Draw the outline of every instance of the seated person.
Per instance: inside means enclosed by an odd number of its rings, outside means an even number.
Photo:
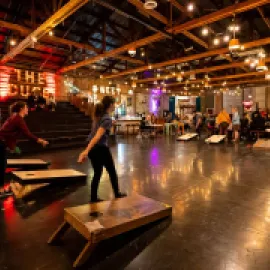
[[[259,111],[255,111],[252,115],[252,120],[250,125],[250,129],[253,130],[265,130],[265,120],[262,116]]]
[[[36,98],[34,94],[34,92],[30,92],[32,93],[28,96],[27,101],[28,108],[31,110],[35,108],[36,104]]]
[[[165,119],[166,124],[167,123],[171,123],[173,119],[172,113],[170,112],[169,112]]]
[[[48,99],[47,103],[48,109],[51,111],[55,111],[56,105],[55,99],[53,95],[51,94],[50,93]]]
[[[145,135],[146,132],[148,134],[151,130],[150,126],[149,128],[150,122],[145,118],[147,117],[142,117],[142,120],[140,122],[140,128],[138,137],[141,137]]]
[[[45,109],[46,103],[46,99],[44,98],[42,93],[40,93],[37,99],[37,109],[35,110],[39,111],[43,111]]]

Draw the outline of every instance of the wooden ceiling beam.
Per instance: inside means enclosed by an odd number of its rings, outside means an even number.
[[[269,0],[258,0],[256,1],[252,0],[248,0],[243,2],[238,3],[217,11],[201,17],[187,22],[183,24],[169,28],[166,30],[174,34],[189,30],[224,19],[238,13],[244,12],[261,6],[270,2]],[[132,42],[121,47],[99,55],[72,65],[63,67],[58,71],[63,72],[75,69],[79,67],[97,62],[104,58],[112,57],[118,54],[126,52],[130,48],[137,48],[160,40],[164,38],[164,35],[161,33],[157,33],[142,39]],[[148,69],[146,67],[144,70]]]
[[[245,77],[249,77],[256,76],[256,77],[265,75],[266,72],[256,72],[256,71],[254,72],[244,73],[232,75],[221,76],[215,77],[211,77],[209,83],[211,86],[213,81],[224,81],[228,80],[241,78]],[[168,84],[166,84],[166,86],[171,87],[173,87],[181,85],[185,85],[196,84],[200,83],[205,80],[203,79],[197,79],[197,80],[186,82],[180,82]],[[267,60],[270,61],[270,59]]]
[[[182,57],[162,62],[150,65],[153,70],[154,69],[162,68],[163,67],[191,61],[209,57],[221,54],[225,54],[229,52],[229,48],[218,48],[220,49],[211,50],[202,53],[190,55],[191,56]],[[121,73],[106,75],[108,76],[104,76],[104,78],[111,79],[117,77],[119,77],[130,74],[140,72],[147,70],[149,70],[149,66],[145,64],[145,66],[140,67],[121,72]],[[243,44],[246,50],[247,49],[248,49],[265,45],[270,44],[270,37],[263,39],[261,39]],[[148,78],[153,81],[157,79],[155,78]],[[168,76],[171,77],[173,76]]]
[[[147,14],[153,17],[163,24],[167,25],[169,24],[169,20],[164,16],[158,12],[154,10],[146,10],[143,5],[143,3],[139,0],[129,0],[127,1],[137,7],[139,11],[143,11],[143,14]],[[183,31],[183,35],[184,35],[196,43],[207,49],[209,48],[208,44],[196,36],[192,34],[193,33],[187,31]]]
[[[260,7],[257,8],[257,9],[260,14],[260,15],[265,23],[270,30],[270,20],[266,17],[265,16],[263,9]]]
[[[81,7],[87,3],[88,3],[88,0],[70,0],[70,1],[57,11],[43,23],[37,28],[32,32],[23,40],[15,47],[5,55],[2,58],[0,62],[3,64],[7,63],[9,61],[17,55],[19,54],[25,49],[33,44],[33,37],[37,40],[41,39],[44,36],[52,29],[55,27],[76,11]]]
[[[101,49],[96,48],[89,44],[81,43],[66,39],[54,36],[45,36],[40,39],[40,40],[48,43],[56,43],[74,47],[76,48],[90,50],[88,51],[93,51],[97,53],[101,53]],[[1,20],[0,21],[0,27],[3,27],[11,30],[20,32],[22,36],[28,36],[32,31],[31,29],[20,25],[5,21]],[[144,62],[127,56],[116,55],[114,58],[122,59],[123,60],[128,61],[135,64],[144,64]]]

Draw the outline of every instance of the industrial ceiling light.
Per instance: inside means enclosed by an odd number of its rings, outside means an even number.
[[[268,68],[265,63],[265,59],[264,58],[260,58],[258,63],[256,67],[256,70],[259,72],[267,71],[268,69]]]
[[[153,0],[145,0],[144,7],[144,8],[149,10],[154,9],[157,7],[157,1]]]
[[[136,53],[136,49],[134,48],[130,48],[128,51],[128,52],[131,57],[135,57]]]
[[[240,49],[241,49],[240,41],[236,38],[234,38],[230,40],[229,45],[229,50],[232,51],[236,51]]]

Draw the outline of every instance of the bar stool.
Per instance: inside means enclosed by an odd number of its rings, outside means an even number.
[[[121,124],[117,123],[116,126],[116,134],[119,134],[119,132],[121,128]]]

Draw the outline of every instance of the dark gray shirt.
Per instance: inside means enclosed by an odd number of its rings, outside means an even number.
[[[89,140],[93,139],[96,134],[98,129],[101,127],[102,127],[105,129],[105,133],[104,134],[97,143],[97,145],[108,145],[108,140],[110,133],[110,132],[112,125],[112,121],[111,117],[107,114],[105,114],[100,120],[96,122],[96,121],[93,122],[92,129],[90,134],[88,138]]]

